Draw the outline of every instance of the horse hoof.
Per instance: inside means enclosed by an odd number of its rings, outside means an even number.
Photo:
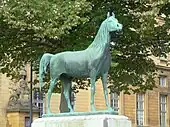
[[[70,110],[70,113],[74,113],[74,111],[72,110]]]
[[[47,114],[50,115],[52,114],[51,111],[47,111]]]
[[[115,111],[110,107],[109,106],[108,111]]]
[[[96,110],[95,106],[94,108],[93,106],[91,109],[92,112],[95,112]]]

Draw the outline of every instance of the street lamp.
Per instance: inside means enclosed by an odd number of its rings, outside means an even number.
[[[31,127],[32,121],[33,121],[33,117],[31,116],[33,116],[32,105],[32,62],[31,60],[30,67],[30,127]]]

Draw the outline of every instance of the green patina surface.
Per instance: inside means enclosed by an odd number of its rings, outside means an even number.
[[[94,40],[90,46],[86,49],[81,51],[68,51],[55,54],[56,55],[50,54],[44,54],[41,59],[40,62],[39,72],[40,88],[42,87],[44,74],[48,72],[47,71],[48,67],[50,70],[50,80],[51,78],[50,86],[48,91],[47,106],[47,114],[49,114],[49,116],[52,116],[50,108],[50,103],[52,92],[59,79],[63,82],[64,94],[70,113],[59,114],[60,116],[75,115],[89,115],[92,113],[71,113],[74,112],[70,102],[70,94],[69,94],[71,86],[72,79],[73,77],[80,78],[90,78],[91,88],[91,102],[90,100],[91,107],[91,111],[95,112],[96,110],[94,103],[95,89],[95,83],[97,76],[101,76],[103,86],[105,101],[107,108],[107,110],[111,112],[113,111],[109,103],[108,95],[107,82],[108,73],[110,66],[111,62],[110,43],[110,32],[122,31],[122,26],[115,17],[114,13],[113,12],[109,12],[106,19],[103,21]]]

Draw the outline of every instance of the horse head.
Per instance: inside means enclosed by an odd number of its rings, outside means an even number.
[[[123,25],[119,23],[117,19],[115,17],[115,13],[114,15],[113,11],[111,16],[109,12],[108,11],[107,18],[105,21],[107,28],[108,32],[118,32],[122,30],[123,26]]]

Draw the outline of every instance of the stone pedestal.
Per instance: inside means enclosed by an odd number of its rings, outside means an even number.
[[[131,127],[131,122],[127,117],[119,115],[105,114],[97,114],[99,115],[95,115],[75,116],[68,116],[50,117],[46,117],[37,119],[33,121],[32,126],[33,127]]]

